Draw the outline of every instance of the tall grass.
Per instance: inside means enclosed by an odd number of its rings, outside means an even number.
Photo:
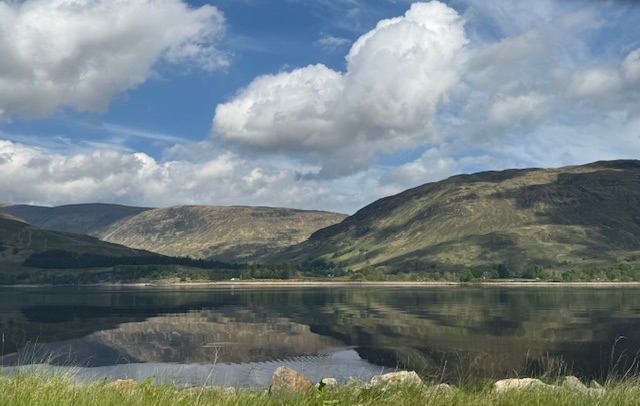
[[[340,405],[391,405],[395,406],[414,405],[581,405],[640,405],[640,384],[639,355],[627,354],[624,349],[616,351],[625,337],[618,337],[612,347],[609,363],[608,377],[604,384],[604,391],[574,390],[560,386],[535,387],[498,393],[492,388],[495,380],[475,378],[461,374],[454,388],[438,388],[437,384],[445,380],[446,362],[442,365],[439,376],[433,376],[434,382],[422,385],[408,383],[389,387],[326,387],[322,390],[314,389],[306,393],[286,395],[271,395],[266,391],[248,389],[230,393],[225,389],[206,386],[186,388],[170,384],[154,384],[153,377],[141,382],[128,381],[118,385],[106,380],[88,383],[75,380],[73,369],[54,370],[42,366],[62,354],[41,352],[36,345],[24,355],[19,366],[9,369],[12,373],[3,376],[0,369],[0,406],[23,405],[27,406],[72,405],[112,405],[116,406],[139,405],[235,405],[240,406],[267,405],[323,406]],[[571,374],[571,368],[560,359],[549,356],[539,364],[540,372],[532,374],[550,385],[559,385],[565,376]]]
[[[357,390],[353,388],[343,387],[321,391],[315,389],[307,393],[275,396],[262,391],[241,391],[234,395],[230,395],[214,388],[206,387],[180,389],[170,385],[152,385],[150,381],[134,384],[117,386],[107,382],[98,382],[90,384],[76,384],[66,375],[45,375],[31,372],[17,374],[11,377],[0,376],[0,404],[9,406],[14,405],[36,406],[65,405],[112,405],[116,406],[137,405],[223,405],[267,405],[325,406],[334,405],[528,405],[623,405],[640,404],[640,380],[632,378],[607,386],[602,395],[558,388],[534,388],[497,393],[489,386],[462,387],[453,389],[440,389],[427,385],[400,385],[385,389],[381,387]]]

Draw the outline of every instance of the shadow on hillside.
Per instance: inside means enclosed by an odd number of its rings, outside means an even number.
[[[576,254],[589,258],[595,254],[614,250],[635,250],[640,246],[640,163],[633,161],[613,162],[609,169],[603,169],[587,173],[560,173],[554,183],[527,186],[514,190],[495,194],[496,199],[513,199],[519,209],[534,210],[539,224],[545,224],[563,226],[578,226],[585,229],[586,239],[576,235],[575,240],[569,236],[569,241],[586,247]],[[616,176],[611,176],[614,169]]]

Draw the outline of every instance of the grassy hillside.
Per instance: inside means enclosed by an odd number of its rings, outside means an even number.
[[[242,262],[260,259],[265,255],[304,241],[315,231],[343,220],[346,216],[341,214],[317,211],[308,211],[280,208],[257,207],[181,206],[148,210],[114,223],[103,236],[103,240],[136,248],[173,256],[187,256],[233,262]]]
[[[299,263],[321,262],[355,270],[371,266],[390,272],[426,272],[458,269],[462,267],[493,267],[502,263],[514,272],[521,272],[531,266],[562,267],[601,266],[626,258],[640,259],[640,161],[628,160],[596,163],[555,169],[523,169],[455,176],[439,182],[427,184],[375,202],[340,223],[314,233],[309,240],[271,258],[275,261],[287,260]]]
[[[46,229],[92,235],[105,241],[172,256],[179,256],[235,262],[252,261],[305,240],[315,231],[343,220],[346,216],[342,214],[317,211],[308,211],[280,208],[256,207],[180,206],[155,209],[95,203],[52,207],[21,205],[8,205],[0,208],[4,212],[20,218],[35,226]]]
[[[66,233],[40,229],[32,226],[21,220],[0,211],[0,267],[2,271],[21,270],[23,261],[35,253],[54,250],[64,250],[75,253],[90,253],[98,255],[119,256],[133,256],[142,255],[143,253],[119,245],[103,242],[94,237],[78,234]]]

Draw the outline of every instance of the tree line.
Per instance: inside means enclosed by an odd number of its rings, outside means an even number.
[[[114,256],[91,253],[79,253],[62,250],[49,250],[32,254],[22,263],[26,267],[48,269],[81,269],[111,267],[121,265],[179,265],[196,268],[207,269],[222,269],[237,270],[241,269],[244,265],[233,263],[229,263],[218,261],[195,259],[188,257],[177,257],[157,255],[131,256]]]

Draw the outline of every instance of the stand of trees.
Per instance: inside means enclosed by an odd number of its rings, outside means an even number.
[[[120,257],[88,253],[78,253],[62,250],[50,250],[30,255],[24,262],[23,266],[34,269],[16,273],[0,273],[0,285],[31,284],[85,284],[117,282],[130,283],[134,282],[169,281],[216,281],[236,279],[290,279],[298,276],[298,268],[287,264],[272,266],[266,266],[259,264],[242,264],[189,258],[154,255]]]
[[[458,270],[439,270],[432,266],[425,273],[409,268],[401,272],[387,273],[383,269],[371,266],[355,271],[347,269],[321,258],[308,260],[298,266],[287,264],[268,266],[257,264],[243,264],[178,257],[155,255],[119,257],[87,253],[82,254],[61,250],[50,250],[33,254],[22,264],[35,270],[16,273],[0,273],[0,284],[80,284],[110,282],[145,282],[163,280],[184,281],[215,281],[235,279],[243,280],[262,279],[292,279],[301,275],[311,277],[332,277],[366,281],[436,281],[469,282],[486,280],[515,279],[553,281],[640,281],[640,268],[630,263],[622,263],[603,268],[566,270],[562,271],[548,269],[540,265],[533,265],[518,274],[512,273],[504,264],[497,264],[487,268],[462,268]]]
[[[49,250],[38,253],[34,253],[24,261],[23,265],[27,267],[47,269],[79,269],[113,267],[119,265],[179,265],[204,269],[226,269],[237,270],[241,269],[244,265],[224,262],[198,259],[194,259],[187,257],[174,257],[157,255],[141,256],[122,256],[118,257],[98,254],[86,253],[81,254],[62,250]]]

